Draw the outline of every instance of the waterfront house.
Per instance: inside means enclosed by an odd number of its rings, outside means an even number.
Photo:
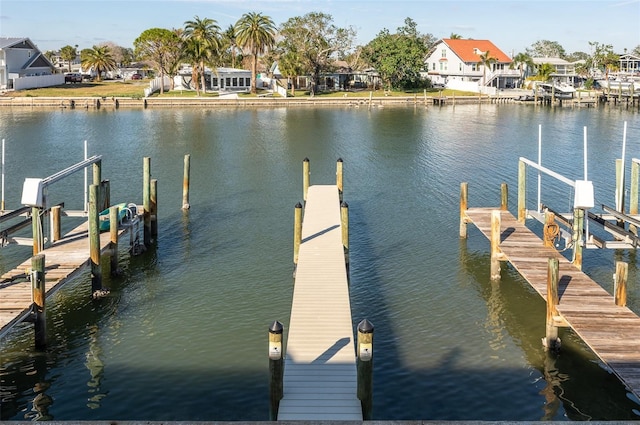
[[[249,91],[251,84],[251,71],[234,68],[219,67],[214,70],[205,67],[205,86],[207,91]],[[174,78],[175,90],[194,90],[192,83],[192,67],[189,65],[183,65],[176,76]],[[258,88],[262,87],[262,81],[258,77],[257,86]]]
[[[20,38],[2,37],[0,40],[0,89],[4,90],[11,89],[23,89],[52,86],[64,83],[64,74],[54,74],[55,67],[29,38]]]
[[[546,57],[542,58],[531,58],[534,65],[534,71],[543,64],[549,64],[554,70],[550,75],[551,80],[557,84],[572,86],[573,87],[578,86],[582,83],[582,79],[576,72],[576,66],[577,62],[569,62],[560,58],[555,58]]]
[[[619,73],[621,76],[632,77],[640,77],[640,57],[632,54],[626,53],[620,56],[619,69]]]
[[[438,41],[425,61],[425,66],[428,76],[434,84],[443,84],[450,88],[477,92],[492,93],[499,89],[511,88],[515,87],[520,76],[518,69],[511,69],[512,59],[490,41],[486,40],[460,39],[445,39]],[[484,65],[482,59],[483,54],[492,59],[490,63]]]

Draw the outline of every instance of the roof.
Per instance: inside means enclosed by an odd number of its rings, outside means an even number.
[[[19,47],[34,49],[35,45],[27,38],[21,37],[23,38],[11,37],[0,37],[0,49],[4,49],[7,48],[12,47],[21,48]]]
[[[480,62],[479,55],[489,51],[489,56],[496,59],[499,63],[511,63],[512,59],[502,51],[489,40],[457,39],[441,39],[463,62]]]
[[[537,58],[532,58],[532,62],[535,64],[542,64],[547,63],[553,65],[568,65],[572,63],[561,58],[545,57],[535,57]]]

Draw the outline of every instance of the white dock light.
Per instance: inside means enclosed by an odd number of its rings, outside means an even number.
[[[42,208],[43,206],[43,180],[39,178],[26,178],[23,185],[23,189],[21,202],[23,205]]]
[[[574,208],[586,209],[590,209],[594,207],[594,189],[592,181],[582,180],[575,180]]]

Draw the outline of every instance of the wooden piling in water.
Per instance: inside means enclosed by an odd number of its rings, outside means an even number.
[[[158,230],[157,232],[158,222],[158,210],[157,187],[157,179],[151,179],[150,184],[150,204],[151,222],[151,226],[150,228],[151,232],[151,236],[155,242],[157,238]]]
[[[151,166],[149,157],[144,157],[143,160],[143,223],[144,221],[143,230],[143,241],[145,246],[151,246],[151,213],[150,182],[151,178],[150,167]]]
[[[343,162],[342,158],[338,158],[337,162],[336,171],[336,184],[338,189],[339,195],[339,199],[342,203],[343,197]]]
[[[100,259],[100,240],[99,217],[98,205],[99,199],[99,185],[94,184],[89,187],[89,204],[88,221],[90,260],[91,270],[92,296],[96,297],[96,296],[102,288],[102,277]]]
[[[554,247],[554,242],[557,235],[559,231],[559,227],[555,220],[555,214],[547,210],[545,213],[545,221],[543,231],[543,245],[546,247]]]
[[[298,262],[299,251],[302,238],[302,206],[299,202],[295,205],[294,220],[294,243],[293,256],[294,268]]]
[[[31,262],[31,275],[34,322],[35,338],[35,346],[40,349],[45,347],[47,342],[46,335],[46,314],[45,301],[46,297],[45,274],[45,254],[39,254],[32,257]]]
[[[559,260],[556,258],[548,258],[547,283],[547,298],[546,321],[546,333],[544,341],[544,345],[547,350],[558,350],[559,348],[560,341],[558,337],[558,326],[556,326],[554,319],[558,315],[557,308],[558,300],[559,264]]]
[[[494,210],[491,214],[491,236],[490,240],[491,250],[491,255],[490,280],[500,280],[500,247],[501,225],[500,211]]]
[[[626,262],[616,261],[616,267],[614,289],[614,300],[616,305],[621,306],[626,306],[627,300],[627,291],[628,265]]]
[[[373,346],[374,328],[373,324],[365,319],[358,324],[357,331],[357,397],[361,401],[363,418],[365,420],[371,420],[373,407]]]
[[[465,239],[467,238],[467,225],[466,212],[468,208],[468,182],[462,182],[460,186],[460,213],[459,234],[460,238]]]
[[[508,209],[508,187],[506,183],[502,183],[501,186],[501,205],[500,209],[503,211],[507,211]]]
[[[283,324],[275,320],[269,329],[269,363],[270,385],[270,420],[273,421],[277,420],[279,404],[283,396],[284,359],[283,354]]]
[[[32,223],[33,247],[33,255],[39,254],[43,249],[44,242],[43,227],[43,221],[41,213],[41,209],[37,207],[32,207],[31,213]]]
[[[341,204],[341,220],[342,240],[344,252],[344,256],[347,273],[347,276],[349,276],[349,216],[348,205],[344,200]]]
[[[186,210],[190,208],[189,200],[190,180],[190,154],[186,154],[184,157],[183,183],[183,191],[182,210]]]
[[[308,189],[310,185],[310,163],[309,159],[305,157],[303,160],[303,199],[305,203],[307,199],[307,197]]]
[[[525,223],[526,219],[526,166],[525,162],[519,160],[518,169],[518,211],[517,220],[521,223]]]
[[[109,249],[110,253],[110,271],[111,275],[119,275],[118,260],[118,218],[119,206],[111,206],[109,210],[110,230],[110,245]]]
[[[582,267],[583,251],[583,244],[582,242],[584,230],[584,210],[579,208],[575,208],[573,215],[572,241],[573,247],[573,255],[572,262],[580,271]]]
[[[61,239],[61,208],[60,204],[55,206],[51,207],[51,241],[54,243]]]

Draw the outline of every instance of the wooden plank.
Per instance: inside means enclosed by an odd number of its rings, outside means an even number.
[[[349,294],[342,240],[339,196],[336,186],[313,185],[308,188],[302,228],[302,242],[299,250],[287,343],[284,371],[284,395],[279,405],[278,420],[362,420],[361,404],[357,397],[357,375]]]
[[[608,365],[631,392],[640,398],[640,317],[626,307],[615,306],[612,295],[574,266],[564,257],[553,248],[546,248],[542,246],[543,241],[507,211],[501,211],[501,240],[500,249],[504,257],[529,283],[546,301],[547,258],[558,258],[560,266],[559,302],[557,309],[560,319],[570,326],[604,363]],[[491,212],[498,208],[471,208],[466,211],[465,220],[475,225],[486,238],[490,240],[491,224]]]

